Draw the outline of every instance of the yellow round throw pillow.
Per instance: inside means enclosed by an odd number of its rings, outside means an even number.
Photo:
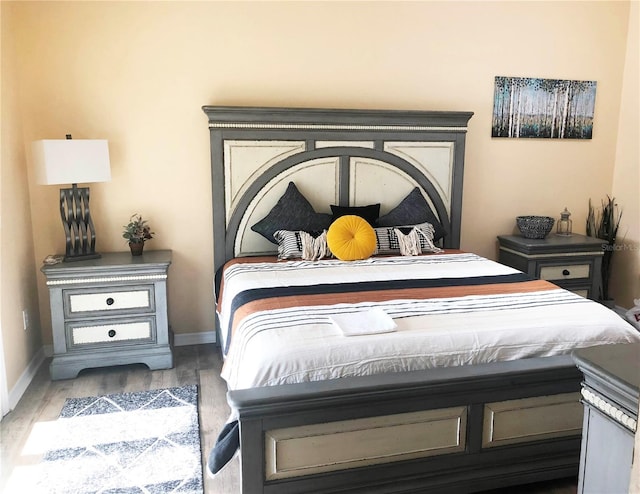
[[[375,251],[377,241],[375,231],[365,219],[355,215],[347,215],[339,217],[330,226],[327,233],[327,244],[334,256],[341,260],[349,261],[369,258]]]

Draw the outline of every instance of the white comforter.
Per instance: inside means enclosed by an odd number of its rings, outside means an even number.
[[[414,257],[383,257],[353,262],[335,260],[272,262],[236,264],[224,270],[222,299],[218,304],[223,348],[229,347],[222,374],[230,389],[238,389],[391,372],[395,372],[565,354],[576,348],[604,344],[640,341],[640,333],[616,314],[603,306],[562,289],[548,286],[543,289],[519,293],[489,294],[427,298],[400,298],[382,301],[275,308],[250,314],[235,322],[233,337],[229,343],[227,331],[232,321],[233,300],[247,290],[269,288],[394,280],[434,280],[492,276],[515,275],[519,271],[472,254],[445,253]],[[345,335],[332,321],[330,314],[365,311],[375,306],[385,311],[396,323],[395,331],[382,334]]]

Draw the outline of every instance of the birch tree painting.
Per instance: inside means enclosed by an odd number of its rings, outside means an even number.
[[[522,137],[565,139],[592,139],[596,85],[596,81],[580,81],[549,79],[509,77],[496,77],[492,129],[492,137],[524,138]]]

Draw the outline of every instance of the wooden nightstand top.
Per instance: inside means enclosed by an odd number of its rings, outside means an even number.
[[[49,279],[66,278],[87,275],[116,275],[124,272],[128,273],[133,272],[140,273],[162,271],[166,271],[171,263],[172,250],[147,250],[140,256],[132,256],[130,252],[120,252],[102,253],[100,258],[89,260],[66,262],[50,265],[42,265],[41,270]]]
[[[625,389],[628,393],[637,397],[640,392],[640,344],[636,343],[616,344],[597,346],[575,350],[572,354],[573,358],[580,369],[609,383],[615,382],[618,388]]]
[[[517,235],[502,235],[497,237],[501,248],[507,248],[527,254],[542,254],[587,252],[591,254],[602,255],[603,251],[602,246],[605,242],[604,240],[573,233],[571,236],[562,236],[552,233],[543,239],[530,239]]]

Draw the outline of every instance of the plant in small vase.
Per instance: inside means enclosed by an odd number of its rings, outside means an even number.
[[[602,239],[604,241],[602,247],[604,251],[602,260],[601,273],[601,287],[599,295],[600,302],[612,308],[614,307],[614,303],[609,294],[609,284],[612,268],[612,257],[615,250],[615,244],[622,214],[614,198],[607,196],[607,200],[601,200],[601,207],[597,212],[589,198],[589,205],[588,214],[586,222],[586,232],[588,236]]]
[[[124,226],[123,236],[127,241],[133,256],[137,256],[142,255],[145,241],[152,239],[155,232],[153,232],[148,224],[147,220],[144,220],[140,214],[136,213],[130,217],[129,223]]]

